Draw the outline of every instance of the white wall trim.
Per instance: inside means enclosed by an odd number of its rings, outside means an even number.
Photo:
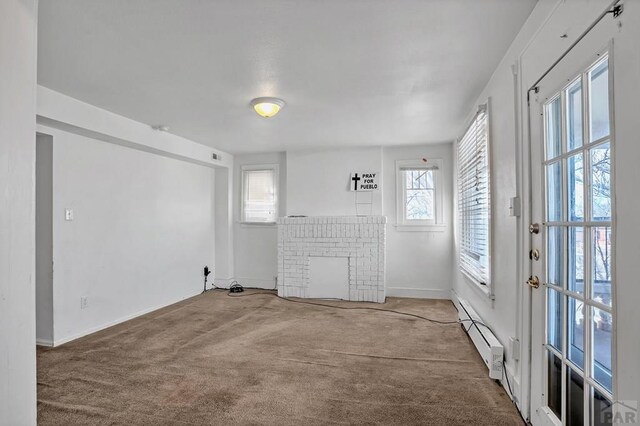
[[[241,225],[250,225],[275,226],[277,221],[269,222],[256,222],[246,221],[245,216],[245,198],[246,194],[245,181],[245,172],[254,171],[272,171],[274,175],[274,179],[273,184],[275,208],[276,209],[275,218],[279,217],[280,206],[279,205],[279,178],[279,163],[270,163],[268,164],[243,164],[240,168],[240,194],[238,195],[240,203],[240,214],[239,216]]]
[[[52,90],[42,86],[37,86],[37,120],[39,124],[96,139],[145,151],[211,167],[233,167],[233,155],[167,132],[156,131],[148,125],[108,111]],[[219,160],[212,160],[212,153],[218,154]]]
[[[52,340],[46,339],[36,338],[36,345],[39,346],[52,347],[54,346],[54,342]]]
[[[521,395],[521,384],[519,376],[514,373],[514,367],[506,363],[503,363],[503,370],[504,374],[502,379],[500,381],[507,394],[516,404],[519,410],[522,412],[522,403],[518,396]],[[456,309],[459,309],[460,302],[460,298],[453,288],[450,292],[450,298],[453,302]],[[505,343],[500,341],[495,333],[491,330],[496,339],[501,343],[507,352],[509,350]],[[475,308],[468,299],[466,301],[474,310]],[[512,357],[512,354],[506,352],[507,358]],[[512,394],[509,389],[509,384],[511,385]],[[484,319],[482,319],[482,323],[486,323]],[[503,377],[506,376],[507,380]],[[509,383],[507,383],[508,379]]]
[[[56,347],[80,338],[114,326],[166,307],[173,305],[182,301],[196,296],[200,294],[200,290],[198,292],[182,297],[177,300],[168,303],[142,310],[137,312],[103,324],[83,331],[79,333],[56,340],[56,338],[51,346]]]
[[[275,278],[259,278],[237,277],[231,278],[215,278],[213,281],[216,287],[225,289],[229,288],[231,284],[235,281],[244,287],[252,287],[271,290],[275,290]]]
[[[519,409],[522,410],[521,402],[517,396],[521,394],[520,387],[520,381],[517,375],[514,375],[513,368],[506,364],[504,366],[504,372],[508,379],[512,389],[513,395],[510,393],[508,385],[505,380],[502,381],[502,385],[507,393],[515,402]]]
[[[401,287],[387,286],[386,291],[387,297],[402,297],[409,298],[432,299],[438,299],[451,300],[451,289],[427,289],[421,288]]]
[[[272,290],[275,290],[276,282],[275,277],[269,278],[257,278],[237,277],[236,279],[241,286],[246,287],[253,287]]]
[[[395,160],[396,190],[396,226],[404,228],[399,230],[404,231],[413,230],[420,231],[429,230],[429,227],[434,227],[433,230],[437,230],[437,227],[441,227],[445,225],[443,213],[443,179],[443,160],[439,158],[429,159],[429,164],[420,160]],[[404,183],[403,168],[411,168],[429,170],[433,171],[435,209],[434,214],[435,218],[432,220],[408,221],[405,218],[405,190]]]
[[[214,285],[219,288],[228,288],[230,285],[234,280],[234,278],[214,278],[211,282],[212,285]]]

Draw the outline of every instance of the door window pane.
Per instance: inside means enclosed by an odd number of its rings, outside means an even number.
[[[593,426],[611,426],[613,422],[612,402],[605,396],[596,389],[593,389]]]
[[[561,106],[561,99],[559,95],[551,102],[545,106],[546,144],[546,158],[549,159],[555,158],[561,154]]]
[[[590,89],[589,105],[590,115],[590,123],[591,141],[595,141],[600,139],[609,135],[610,131],[609,116],[609,87],[608,58],[589,73]]]
[[[584,381],[581,376],[570,368],[566,367],[567,375],[566,411],[566,426],[584,426]]]
[[[585,307],[584,302],[568,296],[568,306],[567,335],[568,339],[567,344],[567,358],[571,360],[574,364],[582,369],[584,368],[584,321]]]
[[[561,164],[560,160],[547,166],[547,221],[562,221],[562,185]]]
[[[569,264],[568,289],[571,291],[584,295],[584,228],[580,227],[570,227],[568,230],[568,266]]]
[[[612,280],[612,236],[610,227],[598,227],[592,229],[592,265],[593,271],[592,280],[593,284],[592,299],[605,305],[612,306],[611,292]]]
[[[546,221],[544,240],[546,298],[545,302],[546,361],[546,404],[565,425],[598,425],[611,424],[612,356],[613,319],[612,314],[612,227],[611,146],[610,97],[608,59],[604,54],[595,64],[574,78],[564,90],[546,99],[551,99],[544,107],[544,214]]]
[[[570,221],[582,221],[584,218],[584,168],[583,155],[582,153],[569,157],[567,165],[568,199],[568,217]]]
[[[611,221],[611,170],[610,143],[597,146],[591,150],[591,177],[592,217],[594,221]]]
[[[612,314],[594,307],[592,312],[593,318],[592,324],[594,361],[593,366],[593,378],[608,390],[612,392],[612,372],[611,368],[612,348]]]
[[[558,292],[550,288],[548,288],[547,298],[548,296],[547,307],[547,343],[561,352],[562,350],[562,326],[563,310],[562,295]]]
[[[564,284],[563,268],[564,264],[564,259],[563,255],[564,251],[563,243],[564,237],[564,230],[560,227],[550,226],[552,227],[548,227],[547,244],[547,284],[551,284],[562,287]]]
[[[572,150],[582,146],[582,93],[581,80],[577,80],[572,86],[568,88],[566,93],[567,103],[567,116],[568,120],[567,127],[567,136],[568,150]]]
[[[549,407],[556,415],[560,420],[561,416],[562,394],[562,361],[552,353],[548,352],[548,383],[547,404]]]

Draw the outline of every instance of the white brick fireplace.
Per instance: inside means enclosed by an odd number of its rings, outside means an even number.
[[[287,217],[278,219],[278,295],[285,297],[310,297],[309,287],[310,283],[310,266],[311,258],[322,257],[339,257],[347,259],[348,269],[348,300],[384,303],[385,299],[385,272],[386,216],[371,216],[361,217],[347,216],[345,217]]]

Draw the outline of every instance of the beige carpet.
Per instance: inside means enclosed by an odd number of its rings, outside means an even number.
[[[311,425],[332,424],[437,425],[522,425],[519,415],[502,388],[488,377],[488,372],[460,325],[439,325],[391,313],[356,310],[340,310],[288,302],[267,294],[233,298],[220,291],[201,295],[56,348],[38,348],[38,423],[44,425]],[[389,298],[384,305],[341,302],[322,302],[343,306],[374,306],[400,310],[443,320],[454,320],[457,314],[450,301]]]

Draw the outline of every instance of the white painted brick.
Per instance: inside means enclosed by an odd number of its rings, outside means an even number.
[[[309,256],[349,257],[348,273],[350,285],[349,296],[350,300],[359,301],[384,302],[385,290],[384,278],[386,233],[386,217],[349,217],[278,218],[278,280],[279,294],[288,297],[306,297],[309,277]]]

